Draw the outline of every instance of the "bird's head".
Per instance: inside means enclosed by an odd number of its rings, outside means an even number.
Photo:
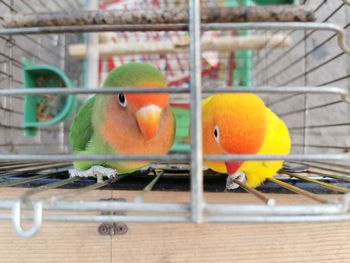
[[[167,106],[169,98],[168,94],[162,93],[146,93],[142,94],[132,93],[128,94],[120,93],[118,95],[118,102],[121,108],[127,111],[131,116],[135,118],[141,133],[143,134],[145,138],[149,140],[153,138],[157,131],[160,119],[161,114],[163,109]],[[143,88],[150,87],[159,87],[164,86],[164,84],[155,82],[144,82],[134,86]]]
[[[260,98],[255,95],[247,93],[235,93],[231,94],[217,94],[212,96],[203,103],[203,150],[205,154],[256,154],[262,146],[265,137],[266,123],[266,107]],[[225,164],[228,175],[236,172],[242,164],[242,161],[226,161]]]
[[[168,106],[169,96],[167,93],[127,93],[119,92],[114,97],[114,102],[117,102],[120,111],[124,111],[126,113],[132,118],[134,118],[140,131],[147,141],[153,138],[157,132],[162,112]],[[121,66],[112,71],[107,78],[103,86],[106,87],[129,87],[152,88],[168,87],[160,71],[151,65],[138,63],[130,63]]]

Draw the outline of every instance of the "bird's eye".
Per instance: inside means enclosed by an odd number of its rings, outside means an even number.
[[[122,93],[121,92],[118,96],[119,103],[122,107],[126,107],[127,105],[127,101],[125,95]]]
[[[218,142],[219,144],[220,138],[219,127],[216,125],[214,129],[214,137],[217,143]]]

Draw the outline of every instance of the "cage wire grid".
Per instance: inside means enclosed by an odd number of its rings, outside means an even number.
[[[270,223],[277,222],[324,222],[349,220],[350,158],[347,152],[349,148],[348,106],[349,66],[347,62],[350,51],[345,38],[350,21],[338,18],[341,12],[348,12],[348,1],[309,1],[304,4],[311,6],[318,17],[318,22],[298,23],[216,23],[200,24],[200,1],[189,1],[189,24],[151,25],[98,25],[0,29],[0,40],[6,49],[0,51],[2,66],[0,72],[2,89],[0,89],[2,118],[0,125],[4,134],[0,159],[0,187],[32,186],[17,198],[0,200],[1,220],[11,220],[17,234],[24,237],[34,236],[40,229],[43,221],[86,222],[226,222]],[[190,67],[190,89],[183,87],[175,87],[171,89],[148,89],[141,92],[166,92],[173,94],[188,94],[191,107],[191,152],[170,154],[165,156],[70,155],[65,136],[70,123],[41,129],[38,137],[24,140],[19,135],[23,129],[19,123],[23,114],[17,107],[23,103],[23,96],[44,94],[59,95],[116,93],[118,88],[94,89],[76,88],[72,90],[58,88],[24,89],[19,73],[21,65],[19,55],[31,56],[36,62],[53,64],[63,68],[74,80],[80,80],[79,73],[80,68],[67,61],[65,51],[68,44],[77,41],[76,33],[112,31],[132,31],[188,30],[190,39],[189,55]],[[268,106],[284,119],[290,130],[293,144],[293,153],[289,155],[240,155],[202,156],[201,121],[200,101],[203,95],[208,95],[217,92],[252,92],[260,94]],[[253,53],[253,86],[248,88],[206,87],[201,78],[201,53],[199,41],[201,31],[218,30],[222,31],[249,30],[269,35],[283,32],[292,37],[294,43],[288,48],[277,50],[266,47]],[[256,202],[247,204],[206,202],[203,187],[207,191],[223,191],[225,178],[212,172],[206,172],[203,178],[202,159],[209,160],[285,160],[287,165],[279,174],[257,189],[253,189],[240,182],[241,190],[256,198]],[[134,174],[100,182],[67,177],[67,170],[73,160],[145,160],[173,165],[169,168],[159,165],[154,169],[145,169]],[[30,11],[34,12],[61,10],[80,7],[77,1],[61,1],[43,2],[38,11],[26,1],[0,1],[3,8],[13,12]],[[104,189],[134,189],[141,190],[133,202],[103,200],[97,201],[86,200],[80,196],[93,190]],[[183,191],[191,190],[191,201],[183,203],[171,202],[144,202],[143,197],[150,191],[159,189]],[[295,193],[309,200],[300,204],[280,204],[274,192]],[[318,121],[329,112],[336,112],[323,124]],[[32,226],[28,229],[22,228],[22,220],[30,220]],[[49,190],[57,188],[70,188],[51,195]],[[128,87],[122,91],[132,93],[141,91]],[[329,71],[338,65],[339,69],[336,73]],[[327,193],[336,193],[341,195],[320,195]],[[182,186],[176,189],[174,182]],[[57,145],[61,154],[57,153]]]

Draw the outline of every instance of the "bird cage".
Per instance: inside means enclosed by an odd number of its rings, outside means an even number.
[[[274,8],[291,8],[292,15],[283,21],[275,11],[269,21],[251,20],[247,15],[240,16],[244,21],[232,22],[216,20],[200,22],[201,13],[200,4],[206,8],[235,8],[229,5],[252,5],[253,11],[264,1],[191,1],[175,1],[189,11],[182,22],[151,23],[140,19],[138,24],[129,22],[110,24],[103,16],[103,10],[111,1],[102,2],[100,12],[84,12],[80,1],[67,1],[47,0],[33,6],[30,1],[0,1],[1,10],[12,15],[2,17],[3,26],[0,30],[1,81],[0,98],[1,129],[0,180],[1,187],[12,187],[9,195],[0,195],[1,220],[11,220],[17,234],[23,237],[30,237],[38,233],[42,225],[48,222],[98,222],[101,234],[125,233],[129,222],[173,223],[178,222],[208,223],[221,222],[235,223],[328,222],[349,220],[350,167],[349,162],[350,133],[348,88],[350,77],[349,57],[350,53],[346,35],[350,22],[348,1],[272,1],[287,3],[291,6]],[[71,119],[46,127],[39,127],[37,136],[23,137],[23,111],[24,97],[38,95],[76,95],[81,106],[87,95],[117,92],[116,89],[85,88],[83,78],[86,73],[86,62],[70,56],[69,45],[86,44],[86,34],[93,32],[112,32],[111,38],[122,35],[134,37],[137,31],[141,37],[180,36],[185,38],[186,49],[180,56],[151,54],[144,61],[160,67],[169,82],[173,81],[171,73],[165,68],[170,59],[180,60],[174,67],[183,67],[188,73],[187,81],[166,90],[172,97],[172,103],[189,105],[190,134],[189,147],[183,151],[176,151],[164,156],[72,155],[67,138]],[[288,155],[218,155],[202,156],[201,100],[214,92],[252,92],[261,96],[268,107],[283,119],[289,128],[292,141],[292,152]],[[283,169],[256,189],[239,182],[240,189],[225,192],[226,176],[209,170],[203,171],[203,159],[208,160],[286,160]],[[148,160],[153,162],[149,168],[101,182],[93,178],[70,178],[68,172],[73,160]],[[21,60],[24,56],[37,65],[51,65],[63,71],[74,84],[75,88],[24,88],[21,73]],[[241,37],[245,44],[239,49],[204,52],[205,45],[201,42],[206,35],[214,39],[218,36]],[[100,60],[100,79],[109,69],[108,60],[121,65],[123,57],[115,55]],[[213,78],[204,75],[202,70],[212,62],[213,57],[221,62],[219,70]],[[179,7],[167,6],[168,1],[142,1],[146,5],[159,4],[159,10],[173,10]],[[70,19],[63,15],[68,11],[76,12],[78,18]],[[99,199],[88,195],[95,190],[100,191]],[[163,191],[157,198],[149,197],[153,191]],[[187,192],[186,197],[177,197],[178,192]],[[303,22],[297,14],[305,8],[310,11],[302,11]],[[23,13],[31,13],[22,22]],[[130,14],[131,10],[121,9],[123,13]],[[60,16],[50,20],[52,13]],[[22,228],[23,221],[31,225]],[[280,39],[272,46],[272,39]],[[123,91],[135,92],[131,87]],[[260,38],[263,44],[256,44]]]

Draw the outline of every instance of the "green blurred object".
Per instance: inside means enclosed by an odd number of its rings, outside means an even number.
[[[68,118],[74,111],[76,107],[76,96],[74,95],[65,96],[47,95],[32,96],[25,96],[24,105],[24,117],[23,121],[24,133],[25,136],[36,136],[39,127],[45,127],[54,125]],[[24,58],[22,61],[22,75],[25,88],[38,88],[43,87],[48,88],[52,87],[73,88],[73,84],[65,74],[59,69],[50,65],[35,65],[29,60]]]
[[[233,77],[233,86],[248,87],[252,86],[252,60],[253,50],[245,50],[243,51],[239,51],[235,52],[235,60],[236,66],[233,72],[232,71]],[[225,6],[250,6],[254,4],[263,5],[286,4],[293,4],[293,5],[297,4],[298,0],[239,0],[225,0],[224,3]],[[246,36],[251,35],[251,31],[247,30],[241,30],[236,33],[240,36]]]
[[[252,85],[252,50],[245,50],[241,51],[234,52],[235,62],[236,65],[234,71],[232,72],[233,76],[233,86],[248,87]],[[233,7],[234,6],[249,6],[255,3],[251,0],[225,0],[224,5]],[[237,35],[244,36],[252,35],[250,30],[241,30],[237,32]],[[268,3],[269,1],[259,1]]]
[[[187,152],[190,150],[190,146],[188,143],[189,138],[190,114],[188,107],[189,106],[181,107],[183,106],[173,105],[172,104],[171,109],[172,111],[175,116],[176,122],[176,133],[174,144],[170,151],[173,152]]]

